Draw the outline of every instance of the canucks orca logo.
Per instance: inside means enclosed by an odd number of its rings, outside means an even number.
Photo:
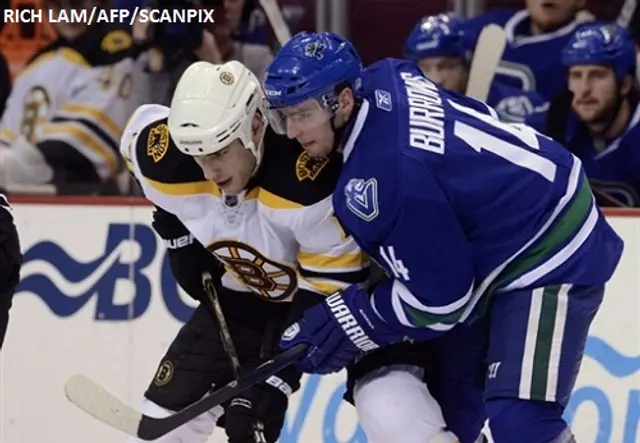
[[[326,45],[324,43],[314,42],[315,43],[310,43],[306,45],[305,50],[305,55],[310,58],[314,58],[320,61],[324,56],[324,50],[326,49]]]
[[[93,298],[96,298],[94,318],[100,321],[126,321],[138,318],[146,311],[151,301],[152,287],[149,277],[157,279],[162,289],[162,296],[169,312],[179,321],[186,321],[194,310],[181,300],[164,248],[158,248],[158,240],[150,227],[142,224],[113,224],[109,226],[103,252],[97,257],[84,261],[73,258],[59,245],[51,241],[40,241],[25,251],[22,278],[17,290],[17,296],[35,295],[40,298],[55,315],[64,318],[72,316]],[[135,287],[132,299],[125,303],[117,303],[116,298],[122,282]],[[159,253],[163,253],[161,275],[149,276],[149,267]]]
[[[377,181],[374,177],[367,180],[354,178],[349,181],[345,188],[346,204],[349,210],[359,217],[368,222],[377,217],[379,213],[377,189]]]

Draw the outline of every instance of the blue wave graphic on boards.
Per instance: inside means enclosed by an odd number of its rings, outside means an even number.
[[[141,273],[153,260],[157,251],[157,243],[154,232],[146,225],[112,224],[108,230],[103,253],[98,257],[87,262],[82,262],[70,256],[60,245],[50,241],[43,241],[35,244],[25,252],[21,283],[18,287],[18,293],[31,293],[37,295],[56,316],[68,317],[79,311],[92,297],[97,296],[96,318],[120,319],[135,318],[142,314],[149,304],[151,289],[149,279]],[[115,284],[120,280],[132,280],[135,287],[135,296],[132,303],[124,304],[114,304]],[[138,253],[130,254],[130,248],[137,246]],[[128,254],[135,257],[135,261],[126,259]]]
[[[587,341],[584,355],[593,359],[599,363],[601,367],[614,377],[623,378],[630,376],[640,371],[640,356],[628,356],[618,351],[610,344],[598,337],[594,336],[590,336]]]

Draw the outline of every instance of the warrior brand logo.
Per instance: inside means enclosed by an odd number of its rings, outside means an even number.
[[[334,316],[343,329],[349,339],[362,351],[368,352],[376,349],[380,347],[368,337],[358,323],[348,307],[345,303],[340,293],[337,293],[330,296],[326,299],[326,303],[329,307]]]

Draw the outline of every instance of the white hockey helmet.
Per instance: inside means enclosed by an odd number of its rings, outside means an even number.
[[[231,142],[237,139],[256,157],[258,166],[261,159],[260,148],[253,143],[252,128],[252,121],[257,110],[266,127],[265,96],[258,79],[251,71],[238,61],[233,61],[219,65],[199,61],[190,65],[180,78],[172,99],[168,121],[169,132],[178,149],[186,155],[197,156],[215,153],[229,146]]]

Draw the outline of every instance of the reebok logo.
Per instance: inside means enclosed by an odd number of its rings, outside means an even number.
[[[335,318],[341,326],[348,337],[361,351],[368,352],[376,349],[380,347],[368,337],[358,323],[346,304],[344,302],[340,293],[337,293],[327,297],[326,302]]]

